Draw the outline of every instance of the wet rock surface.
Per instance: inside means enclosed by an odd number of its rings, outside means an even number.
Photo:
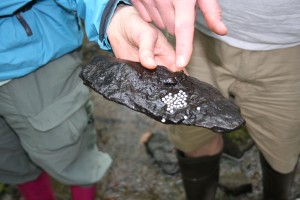
[[[107,99],[124,105],[134,110],[145,114],[158,121],[168,124],[181,124],[198,126],[208,128],[218,133],[225,133],[239,128],[246,123],[241,116],[239,109],[231,100],[226,98],[216,89],[212,86],[195,78],[186,75],[182,72],[172,72],[163,66],[159,66],[153,70],[145,69],[140,63],[104,56],[98,56],[89,64],[84,67],[80,75],[85,84]]]

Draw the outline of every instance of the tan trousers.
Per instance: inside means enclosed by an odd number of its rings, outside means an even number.
[[[300,45],[290,48],[267,51],[249,51],[233,47],[196,31],[194,41],[194,52],[190,63],[187,68],[189,75],[211,84],[217,88],[227,97],[232,96],[238,106],[240,106],[242,114],[246,121],[246,126],[250,134],[258,147],[273,168],[282,173],[290,172],[294,167],[298,159],[300,151]],[[207,129],[187,126],[172,126],[169,138],[175,145],[179,149],[186,152],[191,151],[206,143],[216,135]]]

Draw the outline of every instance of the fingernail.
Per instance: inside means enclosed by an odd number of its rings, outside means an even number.
[[[156,64],[154,60],[152,58],[148,57],[147,59],[147,63],[152,66],[156,66]]]
[[[220,23],[219,28],[218,26],[220,33],[220,35],[226,35],[228,30],[227,29],[227,28],[224,23]]]
[[[186,66],[186,62],[184,57],[182,56],[178,56],[176,62],[177,67],[178,67],[182,68]]]

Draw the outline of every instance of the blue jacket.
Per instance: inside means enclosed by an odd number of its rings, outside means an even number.
[[[1,0],[0,7],[0,81],[11,79],[23,76],[37,69],[50,61],[59,57],[81,46],[83,37],[83,31],[79,18],[84,20],[86,33],[90,41],[97,42],[103,50],[108,50],[111,48],[108,41],[106,33],[106,28],[110,21],[112,15],[118,3],[130,4],[129,0],[32,0]]]

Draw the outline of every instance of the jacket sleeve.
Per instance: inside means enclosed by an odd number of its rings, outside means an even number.
[[[118,4],[122,3],[124,4],[131,5],[130,0],[77,0],[77,13],[80,18],[84,19],[84,23],[87,36],[91,42],[92,41],[97,42],[102,49],[107,50],[112,50],[108,40],[106,32],[111,19],[116,8]]]

